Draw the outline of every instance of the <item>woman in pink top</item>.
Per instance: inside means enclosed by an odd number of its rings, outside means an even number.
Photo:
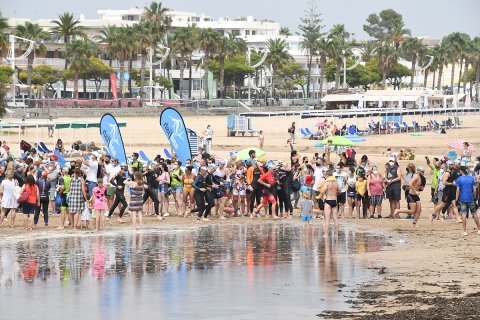
[[[104,229],[104,221],[105,217],[104,215],[106,208],[107,210],[106,188],[103,184],[103,179],[99,178],[97,181],[97,186],[92,191],[92,195],[93,207],[95,211],[95,215],[96,219],[95,224],[96,231],[99,231],[100,229]]]
[[[377,166],[374,165],[370,174],[367,179],[367,188],[370,201],[370,205],[369,209],[370,213],[370,219],[374,218],[375,207],[377,210],[377,214],[378,218],[381,218],[381,213],[383,196],[385,189],[384,179],[378,171]]]

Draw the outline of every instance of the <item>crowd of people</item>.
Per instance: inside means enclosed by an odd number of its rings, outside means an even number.
[[[331,160],[334,148],[328,142],[323,155],[302,156],[292,147],[289,162],[257,157],[255,150],[250,150],[248,159],[237,159],[235,155],[220,161],[201,147],[197,158],[183,163],[174,157],[166,160],[158,155],[151,164],[141,162],[137,153],[133,153],[131,163],[122,163],[106,154],[88,150],[77,159],[61,167],[56,154],[42,154],[33,148],[22,158],[12,158],[7,145],[0,145],[1,184],[0,191],[2,210],[0,220],[2,226],[8,219],[10,226],[14,226],[17,213],[21,211],[25,218],[24,228],[30,230],[36,228],[42,215],[46,228],[51,214],[60,214],[59,228],[103,230],[116,214],[118,222],[125,223],[124,214],[130,214],[133,228],[142,227],[144,215],[150,215],[162,221],[170,216],[195,217],[198,224],[213,218],[226,219],[238,216],[247,216],[251,218],[292,219],[296,212],[307,228],[312,219],[323,218],[326,237],[332,218],[336,229],[340,218],[399,218],[402,213],[416,225],[422,212],[420,196],[426,185],[425,169],[408,162],[404,171],[400,168],[397,157],[390,155],[386,164],[372,164],[366,154],[357,161],[355,149],[348,149],[338,154],[338,164]],[[469,213],[474,217],[476,224],[480,228],[476,211],[478,200],[477,188],[480,175],[480,158],[471,162],[471,152],[465,151],[460,160],[451,161],[443,158],[426,159],[426,164],[432,173],[430,200],[436,204],[431,220],[443,220],[451,218],[463,223],[466,233],[466,219]],[[388,213],[382,213],[383,200],[389,200]],[[401,207],[402,192],[406,201],[405,208]]]

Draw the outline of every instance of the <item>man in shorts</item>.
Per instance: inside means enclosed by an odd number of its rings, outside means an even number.
[[[335,173],[333,175],[336,179],[340,189],[340,191],[337,197],[338,215],[339,217],[343,217],[344,213],[344,209],[346,201],[347,181],[348,176],[346,172],[343,171],[344,166],[343,163],[339,163],[336,167]]]
[[[326,171],[326,180],[323,186],[323,193],[325,197],[324,204],[325,219],[324,220],[324,233],[323,237],[328,239],[330,216],[332,215],[334,220],[335,226],[335,230],[337,233],[339,224],[337,212],[338,208],[337,198],[341,190],[341,189],[337,181],[333,175],[332,171]]]
[[[475,177],[468,175],[466,167],[460,168],[461,176],[457,178],[456,183],[456,198],[460,203],[460,211],[462,216],[463,230],[463,235],[467,236],[468,234],[466,230],[466,223],[468,216],[469,210],[472,215],[474,220],[477,227],[477,232],[480,236],[480,224],[479,219],[476,213],[475,198]]]
[[[400,213],[406,213],[414,216],[412,224],[416,226],[418,220],[421,213],[421,202],[419,194],[425,188],[424,168],[420,166],[417,168],[417,172],[412,178],[409,183],[409,192],[407,197],[407,201],[410,205],[410,209],[402,210],[395,209],[394,214],[395,218],[400,218]]]
[[[394,212],[396,209],[400,209],[401,191],[401,183],[403,175],[402,171],[400,170],[399,166],[394,157],[390,157],[387,165],[386,172],[386,198],[389,199],[390,205],[390,214],[389,218],[394,218]]]

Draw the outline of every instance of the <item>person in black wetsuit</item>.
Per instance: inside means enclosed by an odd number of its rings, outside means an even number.
[[[151,198],[154,203],[154,208],[156,217],[160,220],[165,219],[159,215],[159,201],[157,196],[158,184],[157,178],[161,175],[161,171],[159,168],[149,165],[145,170],[143,175],[145,179],[146,185],[143,196],[143,205],[147,201],[149,197]]]
[[[193,211],[198,212],[198,217],[196,223],[201,223],[200,219],[204,221],[209,221],[206,217],[206,196],[205,196],[207,189],[206,179],[207,173],[207,167],[201,167],[197,176],[192,186],[195,189],[194,194],[195,202],[197,207],[196,210],[191,210]]]
[[[250,218],[253,218],[253,212],[254,208],[260,205],[261,201],[263,186],[258,183],[258,179],[264,174],[263,165],[260,161],[257,161],[254,166],[250,167],[247,171],[247,188],[251,187],[250,198]]]
[[[127,179],[126,174],[128,168],[126,164],[122,164],[119,172],[110,180],[110,184],[115,187],[115,198],[114,202],[111,207],[108,214],[107,221],[111,218],[115,210],[121,202],[122,205],[119,215],[119,222],[123,223],[122,217],[128,205],[126,201],[124,191],[125,193],[125,186],[124,181]]]

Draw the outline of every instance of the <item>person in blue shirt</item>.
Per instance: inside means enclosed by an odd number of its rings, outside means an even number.
[[[475,188],[476,182],[474,176],[468,175],[466,167],[460,167],[461,176],[456,180],[456,198],[460,203],[460,209],[462,217],[463,227],[463,235],[467,236],[468,234],[466,230],[466,220],[468,217],[468,212],[470,211],[476,224],[477,228],[477,232],[480,236],[480,224],[479,219],[476,213],[475,200],[474,202],[476,189]]]

